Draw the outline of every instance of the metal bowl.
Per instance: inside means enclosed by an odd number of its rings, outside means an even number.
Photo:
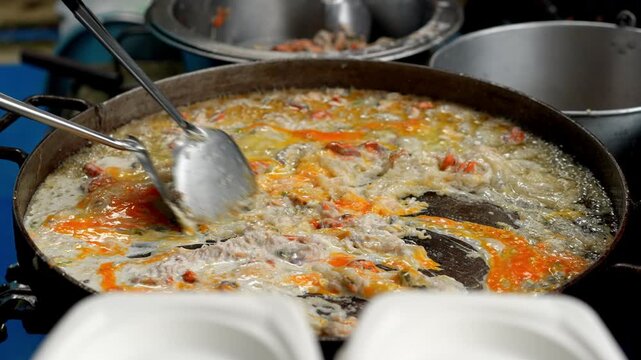
[[[185,51],[212,59],[236,62],[282,58],[346,58],[392,60],[404,58],[420,53],[435,46],[456,32],[461,26],[463,19],[462,6],[455,0],[363,0],[371,15],[370,41],[389,36],[390,40],[371,44],[359,50],[336,51],[320,53],[287,53],[270,50],[273,45],[292,39],[311,38],[325,26],[325,3],[320,0],[156,0],[146,13],[146,20],[152,32],[160,39]],[[223,22],[214,27],[212,20],[219,9],[230,9]]]

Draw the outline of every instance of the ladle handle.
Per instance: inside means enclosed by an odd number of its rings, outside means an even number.
[[[180,113],[129,55],[111,35],[97,18],[87,7],[81,0],[62,0],[65,4],[83,26],[90,31],[140,84],[163,108],[188,135],[204,135],[201,130],[185,120]]]
[[[140,152],[141,150],[137,143],[129,140],[118,140],[88,128],[42,110],[34,106],[15,99],[4,94],[0,93],[0,107],[8,111],[13,112],[25,117],[62,130],[67,131],[88,140],[103,144],[120,150],[124,150],[136,152]]]

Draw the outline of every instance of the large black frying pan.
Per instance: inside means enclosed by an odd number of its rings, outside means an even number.
[[[268,62],[226,66],[182,75],[162,81],[159,85],[175,104],[182,105],[204,100],[224,94],[297,87],[305,88],[322,87],[350,87],[400,92],[452,101],[499,116],[511,119],[525,129],[560,147],[593,172],[612,199],[616,217],[616,233],[612,248],[621,237],[629,211],[628,191],[622,172],[613,158],[597,139],[563,114],[522,94],[478,80],[418,66],[392,63],[338,60],[299,60]],[[57,130],[48,135],[22,164],[16,183],[13,203],[16,249],[22,274],[39,300],[39,305],[54,319],[61,315],[71,305],[93,291],[49,262],[26,232],[22,222],[29,202],[38,185],[65,159],[88,144],[84,140]],[[79,114],[73,121],[106,133],[132,120],[161,111],[142,89],[135,89]],[[466,245],[452,238],[434,235],[428,243],[421,243],[445,268],[444,272],[456,278],[471,288],[477,288],[488,270],[483,262],[468,260]],[[429,193],[422,196],[432,204],[431,211],[437,211],[436,215],[494,225],[496,221],[509,222],[511,215],[494,208],[489,204],[467,203]],[[603,254],[593,266],[572,282],[581,282],[585,274],[601,264],[608,254]],[[332,352],[337,343],[326,340],[322,342],[327,352]],[[2,152],[3,157],[18,157],[15,152]],[[344,299],[348,303],[359,303],[352,299]]]

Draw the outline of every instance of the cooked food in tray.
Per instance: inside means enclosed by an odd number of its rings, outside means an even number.
[[[222,97],[183,108],[185,117],[199,125],[221,128],[233,136],[252,165],[260,191],[235,213],[215,223],[201,224],[192,232],[184,231],[163,207],[159,195],[132,155],[99,145],[90,146],[65,161],[40,187],[34,195],[24,221],[31,237],[52,263],[96,291],[266,291],[297,296],[307,307],[311,323],[321,336],[347,336],[356,323],[356,313],[365,301],[383,292],[420,288],[430,291],[464,291],[475,287],[497,292],[536,292],[557,289],[589,266],[610,244],[615,225],[611,203],[594,177],[556,147],[522,130],[509,121],[454,104],[402,94],[365,90],[330,88],[326,89],[292,89]],[[118,136],[134,135],[145,143],[166,181],[171,181],[171,150],[180,131],[163,113],[134,121],[115,131]],[[457,271],[471,264],[480,264],[476,283]],[[449,262],[450,247],[464,256]],[[437,241],[452,245],[436,249]]]

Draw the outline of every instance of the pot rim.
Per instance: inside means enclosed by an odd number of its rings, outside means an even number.
[[[346,50],[346,51],[316,54],[312,53],[287,53],[265,50],[258,50],[195,37],[193,32],[179,24],[166,8],[174,4],[176,0],[157,0],[147,10],[145,14],[145,22],[149,30],[162,41],[186,51],[208,58],[234,62],[244,62],[257,60],[300,59],[312,58],[317,59],[369,59],[386,61],[399,59],[420,53],[436,46],[457,32],[463,24],[463,9],[457,0],[424,0],[431,2],[434,7],[434,15],[418,29],[406,36],[394,40],[392,45],[384,45],[369,46],[362,50],[356,51]]]
[[[594,28],[615,29],[634,32],[641,33],[641,28],[625,26],[620,26],[610,23],[587,21],[565,20],[551,20],[549,21],[535,21],[496,26],[472,32],[461,36],[440,48],[435,52],[434,57],[445,49],[455,45],[460,42],[468,41],[473,39],[491,34],[512,30],[522,30],[546,27],[546,28],[561,27]],[[432,66],[432,60],[430,60],[430,66]]]

